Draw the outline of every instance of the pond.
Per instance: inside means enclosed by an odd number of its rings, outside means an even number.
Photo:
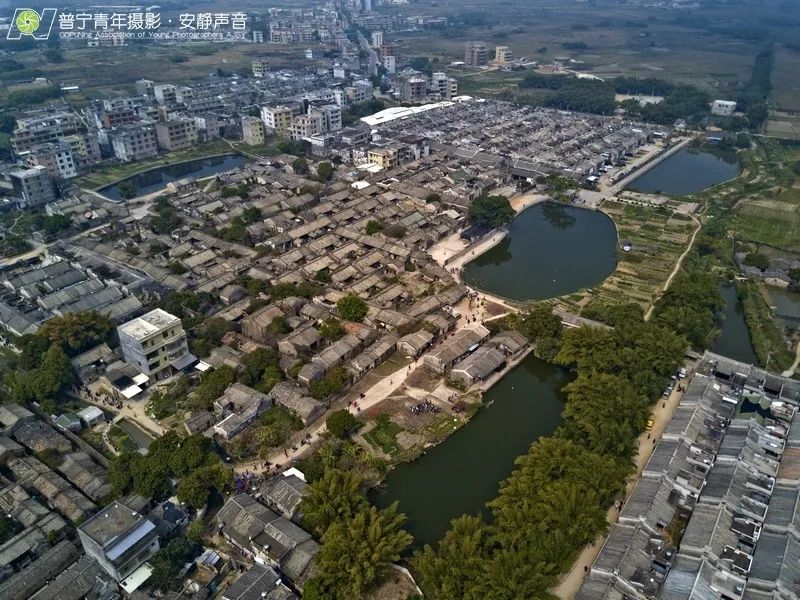
[[[444,536],[452,519],[464,514],[476,514],[485,509],[485,504],[497,495],[500,483],[513,471],[515,458],[526,453],[530,445],[540,437],[550,435],[559,424],[563,400],[560,390],[569,379],[566,371],[530,355],[483,396],[485,404],[468,424],[414,462],[400,465],[389,474],[385,483],[371,493],[370,498],[378,507],[385,507],[395,501],[399,501],[399,509],[408,516],[406,527],[414,536],[416,545],[433,544]]]
[[[739,164],[735,157],[724,157],[719,154],[692,148],[684,148],[632,181],[627,187],[632,190],[649,193],[662,193],[672,195],[682,195],[700,192],[711,186],[730,180],[738,176],[740,172]]]
[[[465,283],[475,288],[516,301],[541,300],[575,292],[596,285],[611,275],[616,267],[617,234],[613,221],[604,213],[551,202],[546,202],[532,206],[517,216],[511,224],[509,234],[503,241],[463,267],[462,278]]]
[[[712,348],[712,352],[740,361],[751,364],[757,364],[757,359],[752,346],[749,332],[735,287],[730,282],[725,282],[720,286],[719,291],[725,302],[723,313],[724,320],[721,327],[721,331]]]
[[[208,177],[234,168],[245,164],[247,158],[237,155],[224,155],[193,160],[176,164],[157,167],[132,176],[116,183],[99,189],[98,192],[113,200],[123,200],[117,186],[123,181],[132,182],[139,196],[158,191],[166,187],[168,183],[187,177],[198,178]]]
[[[147,451],[154,440],[152,436],[139,427],[138,425],[131,421],[123,418],[118,421],[117,425],[130,437],[133,442],[137,444],[142,451]]]
[[[793,332],[800,327],[800,293],[791,291],[784,289],[770,286],[766,288],[771,300],[771,304],[775,310],[776,320],[782,325]]]

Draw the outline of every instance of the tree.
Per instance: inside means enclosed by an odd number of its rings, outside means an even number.
[[[368,307],[366,301],[357,296],[351,294],[341,298],[337,303],[337,308],[340,316],[347,321],[358,322],[362,322],[368,311]]]
[[[333,177],[334,169],[331,163],[326,161],[322,161],[317,166],[317,173],[319,181],[323,182],[327,182]]]
[[[262,219],[262,213],[260,209],[256,207],[247,207],[242,214],[242,219],[245,224],[253,224]]]
[[[37,335],[48,339],[51,343],[61,345],[68,354],[73,356],[100,344],[108,341],[115,329],[113,322],[107,317],[95,312],[80,312],[52,318],[45,322],[37,331]]]
[[[310,386],[310,390],[312,397],[318,400],[323,400],[341,391],[344,387],[347,381],[347,372],[341,367],[331,368],[322,380],[312,382]]]
[[[179,500],[196,509],[201,509],[207,504],[211,491],[221,492],[233,482],[233,472],[221,463],[216,463],[195,470],[181,480],[177,489],[177,496]]]
[[[363,491],[361,479],[354,473],[333,468],[325,469],[321,478],[311,483],[308,490],[308,494],[303,498],[301,509],[304,525],[321,538],[332,524],[339,521],[352,519],[359,512],[369,506]]]
[[[299,175],[303,175],[308,174],[310,170],[308,163],[305,158],[299,157],[294,159],[291,165],[294,172]]]
[[[198,555],[201,548],[198,544],[184,537],[177,537],[170,540],[168,544],[159,550],[149,561],[154,570],[148,582],[154,587],[163,591],[176,587],[181,581],[176,577],[185,564]]]
[[[269,331],[276,335],[280,335],[288,333],[292,331],[292,329],[284,315],[277,315],[273,319],[268,327]]]
[[[198,408],[209,408],[213,402],[223,394],[229,385],[236,380],[236,369],[227,365],[222,366],[209,370],[202,374],[200,378],[200,383],[191,396],[191,401],[194,406]]]
[[[511,206],[507,198],[500,195],[493,195],[480,197],[471,203],[468,210],[468,218],[471,224],[485,227],[494,228],[499,227],[512,221],[516,213]]]
[[[429,545],[415,553],[411,563],[426,597],[470,599],[476,597],[472,594],[481,581],[486,563],[489,559],[491,544],[489,537],[490,531],[480,516],[463,515],[452,521],[450,528],[435,550]]]
[[[545,302],[541,302],[532,306],[527,313],[521,316],[516,314],[509,315],[507,319],[507,325],[515,329],[524,335],[529,339],[535,342],[545,338],[555,338],[559,337],[563,328],[560,317],[554,314],[552,305]]]
[[[358,420],[346,409],[342,409],[329,413],[326,419],[326,425],[328,432],[338,438],[342,439],[346,438],[363,423]]]
[[[393,224],[384,228],[383,233],[388,237],[399,239],[404,237],[407,233],[407,228],[399,224]]]
[[[332,599],[347,598],[358,598],[373,589],[383,576],[391,563],[399,559],[402,553],[411,543],[413,539],[402,527],[406,517],[397,512],[397,502],[381,512],[374,507],[361,510],[351,519],[337,521],[329,527],[323,537],[323,543],[317,559],[317,573],[312,579],[317,580],[314,584],[327,592],[327,597]]]
[[[117,189],[120,195],[124,199],[131,199],[136,197],[137,193],[137,188],[131,181],[128,180],[121,182],[117,185]]]
[[[384,225],[381,221],[375,220],[369,220],[365,228],[366,235],[374,235],[378,233],[384,229]]]
[[[319,330],[322,337],[329,341],[335,341],[346,335],[346,330],[342,325],[340,321],[332,317],[323,322]]]
[[[62,214],[46,215],[42,221],[41,227],[44,232],[49,235],[54,235],[62,231],[69,229],[71,225],[71,220],[66,216]]]
[[[761,272],[765,271],[769,268],[770,262],[768,257],[764,254],[751,252],[746,255],[743,261],[744,265],[752,266],[759,269]]]

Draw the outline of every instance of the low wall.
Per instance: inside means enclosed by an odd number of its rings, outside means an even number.
[[[507,235],[507,230],[501,229],[494,229],[480,239],[473,242],[463,249],[449,257],[445,260],[444,265],[445,266],[454,261],[459,259],[485,242],[489,238],[500,233],[500,235],[494,243],[486,247],[483,251],[487,251],[502,241]]]

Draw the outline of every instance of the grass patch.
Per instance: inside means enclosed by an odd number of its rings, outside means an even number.
[[[388,415],[383,414],[378,416],[375,426],[372,430],[362,436],[374,447],[378,448],[388,455],[395,455],[400,449],[396,439],[397,434],[403,431],[403,428],[389,419]]]
[[[736,287],[750,335],[752,345],[760,364],[769,370],[781,372],[791,366],[794,360],[794,356],[787,348],[781,328],[775,319],[772,310],[768,305],[759,291],[757,283],[751,280],[736,282]]]

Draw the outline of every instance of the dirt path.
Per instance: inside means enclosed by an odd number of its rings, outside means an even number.
[[[680,256],[675,266],[662,287],[656,295],[655,301],[651,302],[649,309],[644,317],[644,321],[649,321],[652,316],[655,307],[655,303],[662,294],[667,291],[673,280],[679,271],[685,258],[690,251],[701,228],[701,224],[699,220],[693,216],[689,215],[691,219],[695,222],[696,226],[688,245],[684,252]]]
[[[637,452],[635,461],[636,469],[636,474],[631,476],[626,483],[626,499],[633,489],[640,475],[651,456],[657,442],[661,437],[665,428],[684,394],[676,387],[667,399],[659,399],[652,412],[654,423],[652,431],[643,433],[637,440]],[[553,592],[564,600],[572,600],[577,594],[586,575],[583,567],[591,567],[603,546],[606,536],[602,534],[592,544],[585,546],[576,559],[572,567]],[[607,519],[610,525],[617,521],[619,514],[619,509],[613,506],[607,511]]]
[[[791,367],[782,373],[782,377],[792,377],[800,364],[800,343],[797,344],[796,351],[796,357],[794,362]]]

